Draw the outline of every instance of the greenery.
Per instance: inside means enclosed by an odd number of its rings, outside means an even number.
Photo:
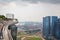
[[[0,15],[0,20],[7,20],[7,19],[4,15]]]
[[[18,31],[17,36],[26,35],[26,33],[24,32],[19,32]]]
[[[25,37],[25,39],[23,40],[42,40],[42,38],[41,38],[35,34],[34,36],[34,34],[30,35],[26,34],[26,32],[17,32],[17,40],[22,40],[20,39]]]
[[[27,40],[43,40],[40,38],[32,37],[28,37],[30,38],[27,38]]]
[[[17,37],[17,40],[21,40],[21,38],[19,37]]]

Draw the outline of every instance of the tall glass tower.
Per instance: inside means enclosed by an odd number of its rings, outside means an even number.
[[[43,20],[43,35],[46,40],[48,40],[48,37],[50,33],[50,16],[46,16],[48,17],[44,17]]]
[[[58,20],[58,24],[56,28],[55,37],[60,40],[60,17]]]
[[[51,36],[55,36],[55,33],[58,21],[58,17],[57,16],[53,16],[51,17],[50,18],[50,29],[51,31],[50,32]]]
[[[58,17],[56,16],[47,16],[43,18],[43,34],[45,39],[46,37],[46,40],[49,40],[49,36],[55,36],[55,30],[57,26],[58,21]]]

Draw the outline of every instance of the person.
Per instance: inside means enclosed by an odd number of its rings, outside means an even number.
[[[14,40],[16,40],[17,36],[16,38],[17,34],[17,29],[16,25],[9,25],[8,29],[11,30],[11,35],[13,39]]]
[[[3,23],[0,23],[0,39],[3,38],[3,31],[2,33],[3,27]]]

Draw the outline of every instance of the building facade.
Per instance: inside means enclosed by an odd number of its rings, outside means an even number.
[[[48,38],[52,38],[50,37],[55,36],[57,24],[58,22],[58,17],[56,16],[47,16],[43,18],[43,34],[45,39],[48,40],[50,39]]]
[[[60,17],[58,20],[58,26],[56,28],[55,37],[58,39],[60,39]]]
[[[14,14],[6,14],[6,17],[9,19],[14,19]]]
[[[50,33],[50,16],[46,16],[48,17],[44,17],[43,20],[43,34],[45,39],[48,40],[48,37]]]
[[[50,32],[51,36],[55,36],[55,33],[58,21],[58,17],[57,16],[53,16],[51,17],[50,18],[50,29],[51,31]]]

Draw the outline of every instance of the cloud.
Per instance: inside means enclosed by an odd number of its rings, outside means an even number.
[[[15,1],[16,2],[23,2],[34,3],[42,2],[51,3],[56,4],[60,4],[60,0],[0,0],[0,3],[5,3],[3,4]]]
[[[15,0],[0,0],[0,4],[4,4],[3,5],[10,3],[11,2],[17,1]]]
[[[15,14],[15,18],[18,18],[19,21],[40,21],[41,20],[43,16],[49,16],[47,15],[52,16],[50,15],[55,16],[59,16],[60,14],[60,5],[54,4],[48,4],[51,3],[56,3],[60,4],[59,1],[60,3],[60,1],[56,0],[55,1],[53,0],[0,0],[0,3],[5,5],[3,5],[4,6],[0,5],[0,14],[13,13]],[[33,3],[38,3],[39,4],[31,4]],[[37,2],[42,2],[40,3]],[[4,4],[8,4],[6,5]],[[45,4],[45,2],[46,2],[46,3]],[[16,6],[16,4],[17,4],[17,5]]]
[[[5,4],[3,5],[10,3],[11,2],[15,2],[19,4],[22,2],[22,3],[26,3],[24,2],[29,3],[35,3],[35,4],[40,2],[47,3],[56,4],[60,4],[60,0],[0,0],[0,4]]]
[[[21,0],[23,1],[27,2],[25,1],[32,3],[44,2],[49,3],[60,4],[60,0]]]
[[[4,5],[2,6],[7,5],[8,5],[13,2],[14,3],[18,5],[25,6],[27,6],[26,2],[24,2],[21,0],[0,0],[0,5]]]

